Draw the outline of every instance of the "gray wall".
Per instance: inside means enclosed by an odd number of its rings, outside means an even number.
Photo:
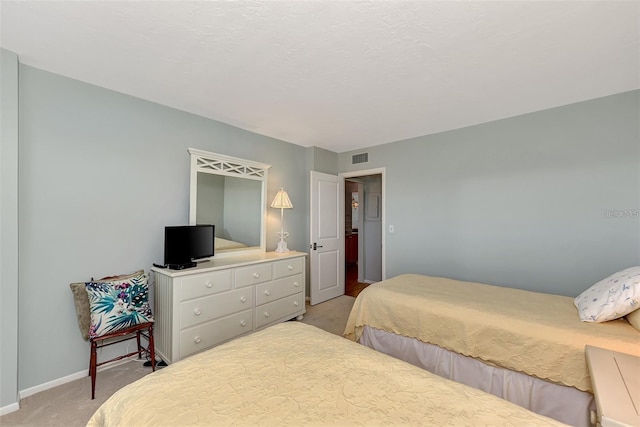
[[[364,188],[364,195],[362,203],[363,210],[362,215],[363,224],[361,228],[359,238],[362,239],[363,255],[363,278],[365,282],[370,283],[376,282],[382,280],[382,214],[381,209],[382,179],[380,174],[376,174],[362,177]]]
[[[146,269],[163,259],[163,229],[166,224],[188,224],[190,147],[271,164],[268,186],[268,202],[272,200],[280,187],[286,187],[295,207],[287,212],[287,228],[290,233],[289,248],[303,250],[307,247],[306,210],[301,201],[306,199],[306,150],[301,147],[239,129],[234,127],[29,67],[21,65],[19,90],[20,169],[19,354],[19,389],[24,390],[88,368],[88,348],[77,328],[69,283],[95,277]],[[274,250],[277,240],[275,234],[279,227],[279,210],[268,208],[267,249]]]
[[[0,173],[0,234],[1,238],[0,257],[0,408],[16,405],[18,401],[17,385],[18,377],[18,215],[18,107],[19,103],[18,92],[18,62],[17,55],[0,48],[0,98],[1,102],[0,113]]]
[[[410,272],[469,280],[574,296],[595,282],[620,269],[640,264],[640,180],[639,90],[461,129],[339,154],[340,171],[346,172],[386,166],[386,225],[395,225],[395,233],[386,235],[387,277]],[[369,151],[369,163],[351,165],[351,154]],[[633,210],[636,215],[625,216],[618,211]]]
[[[317,147],[309,147],[307,154],[307,160],[309,164],[309,169],[312,170],[329,174],[338,174],[338,155],[331,151]]]

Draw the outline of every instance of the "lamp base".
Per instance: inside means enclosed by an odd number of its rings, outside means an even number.
[[[275,250],[276,253],[284,253],[289,252],[286,241],[282,240],[280,240],[277,245],[277,247]]]

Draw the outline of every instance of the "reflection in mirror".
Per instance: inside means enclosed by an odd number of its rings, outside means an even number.
[[[198,173],[197,192],[196,224],[215,224],[216,236],[215,251],[260,246],[261,224],[261,216],[262,182],[241,178],[203,173]]]
[[[266,201],[266,189],[267,173],[270,165],[190,148],[191,160],[190,224],[215,224],[215,256],[238,255],[265,251]]]

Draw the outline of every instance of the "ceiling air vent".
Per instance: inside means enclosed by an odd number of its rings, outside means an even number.
[[[368,162],[368,153],[360,153],[362,154],[357,154],[352,156],[352,164],[364,163]]]

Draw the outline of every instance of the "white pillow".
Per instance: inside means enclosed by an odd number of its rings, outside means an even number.
[[[578,310],[580,319],[585,322],[592,322],[599,323],[620,318],[640,307],[640,266],[635,266],[620,271],[602,280],[595,284],[575,298],[574,303]]]

